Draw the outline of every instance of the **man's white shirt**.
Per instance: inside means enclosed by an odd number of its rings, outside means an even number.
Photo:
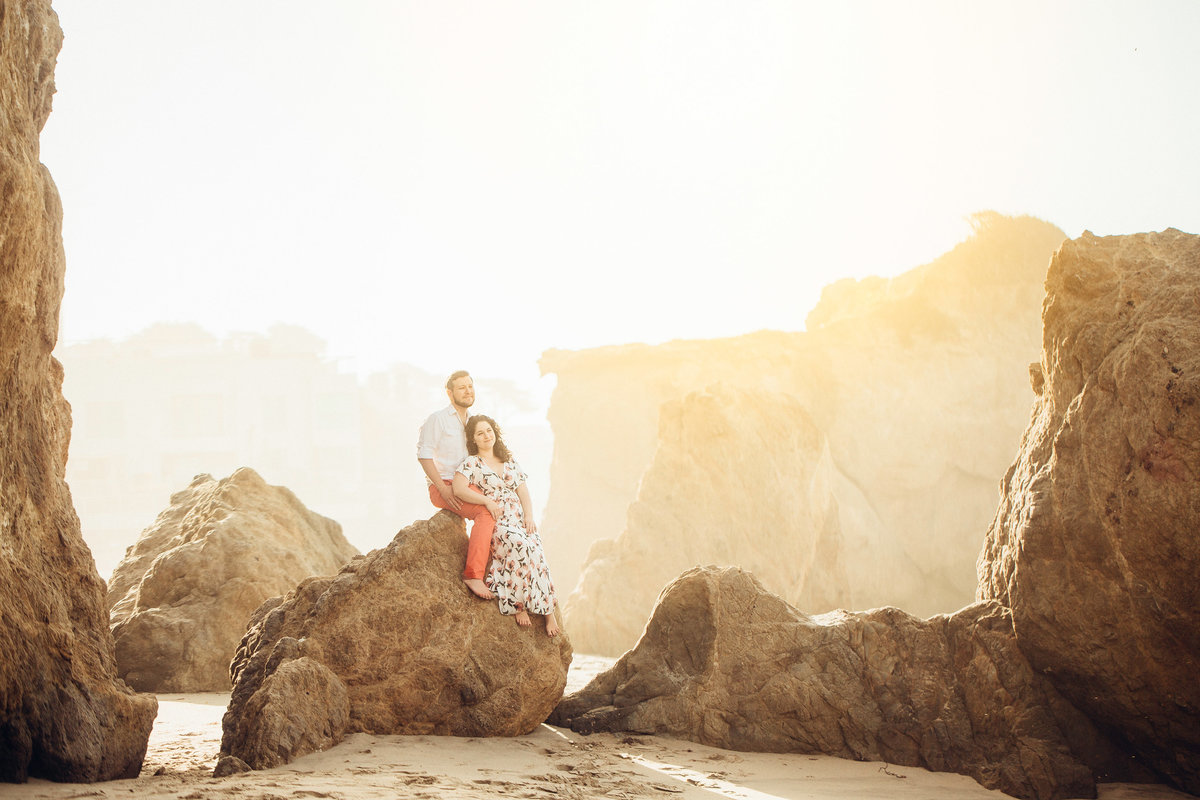
[[[417,447],[417,459],[432,459],[439,474],[445,480],[451,480],[456,469],[468,456],[465,434],[465,428],[454,406],[451,405],[430,415],[420,429]]]

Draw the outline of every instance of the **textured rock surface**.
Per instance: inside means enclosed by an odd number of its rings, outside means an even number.
[[[636,642],[663,586],[696,563],[736,564],[749,571],[769,589],[798,607],[827,609],[837,605],[847,580],[839,560],[845,549],[834,492],[835,475],[826,439],[795,399],[780,395],[749,394],[721,385],[663,405],[660,446],[640,485],[639,498],[630,509],[626,530],[615,541],[607,540],[595,544],[584,576],[565,609],[574,642]],[[887,582],[887,572],[878,572],[871,580]],[[893,558],[903,558],[903,552],[893,546]],[[770,484],[763,485],[762,476],[771,475]]]
[[[750,575],[737,567],[692,569],[667,586],[637,646],[579,692],[563,699],[550,721],[585,733],[599,730],[670,734],[713,746],[739,750],[818,753],[968,774],[983,784],[1023,798],[1094,797],[1093,775],[1087,764],[1111,753],[1095,729],[1031,668],[1018,649],[1008,613],[997,603],[979,603],[951,615],[919,620],[893,608],[807,617],[765,589]]]
[[[65,265],[61,236],[62,211],[58,195],[47,170],[39,162],[39,134],[50,112],[54,69],[62,35],[49,1],[5,0],[0,8],[0,225],[0,780],[23,781],[31,776],[63,781],[91,781],[135,776],[140,769],[157,706],[155,698],[135,695],[117,679],[101,581],[80,529],[63,476],[70,433],[70,410],[61,393],[62,370],[51,354],[57,338]]]
[[[1038,397],[1019,453],[1003,482],[1001,502],[980,557],[980,599],[994,598],[1011,607],[1019,644],[1037,670],[1045,672],[1066,697],[1168,780],[1194,794],[1200,791],[1200,401],[1200,237],[1170,231],[1099,239],[1088,234],[1063,246],[1051,264],[1047,280],[1042,363],[1033,370]]]
[[[244,468],[219,481],[206,474],[199,476],[184,490],[172,495],[170,505],[128,551],[109,582],[108,598],[119,674],[132,688],[149,692],[185,692],[226,691],[230,688],[229,665],[252,613],[268,598],[286,593],[307,576],[334,574],[359,551],[347,542],[338,523],[308,510],[291,491],[269,485],[253,470]]]
[[[258,610],[232,664],[234,688],[223,725],[222,754],[236,756],[255,768],[269,767],[340,740],[343,733],[489,735],[513,736],[528,733],[545,720],[562,695],[572,650],[565,636],[549,639],[540,621],[522,630],[492,602],[477,600],[459,578],[466,553],[466,540],[460,518],[442,511],[401,531],[388,547],[352,560],[337,577],[308,579],[281,601],[271,600]],[[297,705],[288,701],[302,689],[329,699]],[[339,684],[348,699],[348,718],[342,720]]]
[[[687,505],[745,505],[745,487],[759,487],[761,518],[749,514],[724,530],[708,529],[709,542],[691,542],[699,559],[681,567],[724,561],[723,553],[735,548],[744,556],[758,547],[757,561],[770,560],[780,486],[775,470],[804,473],[816,455],[797,451],[796,463],[783,465],[776,427],[760,426],[751,434],[763,438],[767,456],[760,461],[747,452],[734,479],[692,481],[704,468],[695,464],[674,482],[661,464],[680,461],[680,454],[659,453],[712,431],[680,428],[680,414],[661,408],[719,382],[782,409],[792,397],[820,433],[842,547],[827,551],[787,589],[764,577],[772,588],[805,605],[808,612],[895,604],[921,616],[955,610],[974,599],[979,538],[996,509],[996,483],[1012,459],[1029,414],[1028,363],[1038,357],[1040,312],[1047,262],[1065,235],[1047,222],[980,216],[977,235],[941,258],[894,279],[846,280],[827,287],[803,334],[763,332],[730,339],[602,348],[574,353],[551,351],[541,361],[543,371],[559,376],[549,413],[556,437],[552,484],[543,526],[552,570],[565,589],[593,542],[581,580],[564,608],[578,650],[616,655],[632,645],[662,584],[639,568],[633,551],[658,552],[651,539],[676,535],[669,521]],[[599,620],[614,620],[604,603],[624,590],[641,597],[640,606],[608,634]],[[833,593],[806,583],[825,573],[845,576]],[[650,479],[673,487],[671,494],[645,492]],[[741,412],[732,404],[720,416],[735,421]],[[620,546],[631,553],[616,555],[613,540],[622,532]],[[747,416],[761,416],[755,402],[744,409]],[[700,493],[716,490],[724,498],[704,498]]]
[[[284,639],[282,650],[273,654],[279,662],[244,706],[233,735],[241,744],[241,751],[256,755],[256,768],[268,768],[285,764],[300,755],[323,750],[338,743],[344,737],[349,717],[349,698],[345,684],[326,667],[308,658],[294,656],[299,646],[295,640]],[[281,658],[285,651],[291,658]]]

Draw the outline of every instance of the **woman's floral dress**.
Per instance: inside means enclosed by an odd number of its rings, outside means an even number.
[[[528,478],[517,463],[511,459],[503,464],[501,474],[497,474],[477,455],[467,458],[457,469],[468,481],[501,507],[492,540],[492,561],[484,582],[497,596],[502,614],[513,615],[523,609],[531,613],[546,615],[553,613],[556,603],[554,590],[544,556],[540,535],[525,531],[523,509],[516,490]]]

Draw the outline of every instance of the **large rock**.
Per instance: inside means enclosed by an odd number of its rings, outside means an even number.
[[[285,594],[306,577],[333,574],[359,552],[345,540],[339,524],[308,509],[286,488],[268,485],[255,471],[243,467],[219,482],[208,475],[198,475],[186,489],[171,496],[171,504],[129,549],[111,578],[108,594],[119,675],[133,688],[149,692],[187,692],[226,691],[230,688],[229,665],[252,613],[269,597]]]
[[[543,525],[552,570],[565,588],[595,542],[565,611],[578,650],[617,655],[633,644],[662,584],[655,562],[635,558],[637,551],[664,552],[652,539],[679,537],[674,521],[699,522],[686,507],[749,507],[730,526],[699,526],[686,551],[696,558],[672,571],[705,563],[726,563],[731,549],[759,564],[775,557],[781,495],[800,500],[804,492],[781,484],[778,468],[793,476],[817,468],[830,492],[817,509],[795,508],[800,519],[832,509],[829,530],[840,530],[840,550],[825,553],[812,569],[798,568],[789,588],[764,575],[768,585],[811,611],[896,605],[923,616],[956,610],[974,599],[979,536],[996,511],[997,481],[1009,464],[1029,415],[1028,363],[1038,356],[1040,311],[1047,262],[1065,236],[1058,228],[1035,219],[980,215],[976,235],[939,259],[894,279],[845,280],[826,288],[803,333],[762,332],[729,339],[611,347],[578,352],[549,351],[541,361],[542,371],[559,376],[549,413],[556,438],[552,482]],[[780,425],[761,417],[772,403],[790,420],[797,405],[818,432],[816,447],[785,463]],[[718,480],[699,479],[710,464],[705,450],[718,416],[747,439],[739,444],[714,444],[720,453],[741,455]],[[713,416],[676,410],[681,399],[719,384],[738,389]],[[619,625],[609,599],[628,593]],[[827,574],[844,574],[846,580],[809,586]],[[671,449],[696,447],[693,463]],[[763,502],[746,502],[747,487]],[[682,471],[675,480],[663,464]]]
[[[232,664],[234,688],[223,723],[222,756],[235,756],[254,768],[266,768],[338,742],[347,733],[513,736],[530,732],[546,719],[562,695],[572,651],[565,635],[549,639],[540,620],[531,628],[518,628],[513,618],[501,615],[495,602],[477,600],[460,580],[467,542],[460,519],[446,511],[401,530],[389,546],[353,560],[336,577],[308,579],[281,601],[270,601],[258,610]]]
[[[550,721],[581,732],[624,731],[670,735],[733,750],[817,753],[967,774],[986,786],[1023,798],[1095,797],[1095,787],[1089,763],[1113,759],[1108,743],[1028,663],[1017,646],[1008,612],[997,603],[978,603],[951,615],[921,620],[889,607],[861,613],[836,612],[809,618],[770,593],[741,569],[708,567],[690,570],[666,587],[638,645],[579,692],[563,699]]]
[[[102,582],[86,547],[64,478],[70,430],[70,410],[61,393],[62,369],[51,353],[56,343],[65,267],[61,235],[62,210],[56,188],[39,158],[39,134],[50,112],[55,62],[63,34],[47,0],[3,0],[0,4],[0,214],[0,770],[0,780],[23,781],[31,776],[63,781],[90,781],[137,776],[158,704],[153,697],[135,695],[117,677]]]
[[[585,641],[612,651],[638,639],[661,588],[693,565],[707,563],[736,564],[749,571],[769,589],[798,607],[827,609],[839,605],[849,581],[840,560],[858,544],[844,542],[834,492],[837,476],[825,437],[798,402],[785,395],[749,394],[727,386],[716,386],[662,406],[660,446],[642,480],[637,501],[631,506],[625,531],[615,540],[604,540],[594,545],[585,573],[565,609],[574,641]],[[869,579],[885,584],[890,575],[881,571]],[[894,558],[903,558],[902,550],[885,541]]]
[[[1042,361],[1032,369],[1037,398],[1021,449],[1002,483],[1002,498],[979,561],[980,599],[994,598],[1012,608],[1018,641],[1037,671],[1046,673],[1064,695],[1174,785],[1200,794],[1200,380],[1200,237],[1170,231],[1099,239],[1089,234],[1064,245],[1051,264],[1047,280]]]

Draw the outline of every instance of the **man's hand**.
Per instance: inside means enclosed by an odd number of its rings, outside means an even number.
[[[484,505],[492,516],[494,520],[498,521],[501,516],[501,510],[499,504],[490,498],[489,498],[485,500]]]
[[[434,485],[446,504],[455,511],[461,510],[462,505],[462,501],[456,497],[451,486],[449,486],[442,482],[439,482]]]

